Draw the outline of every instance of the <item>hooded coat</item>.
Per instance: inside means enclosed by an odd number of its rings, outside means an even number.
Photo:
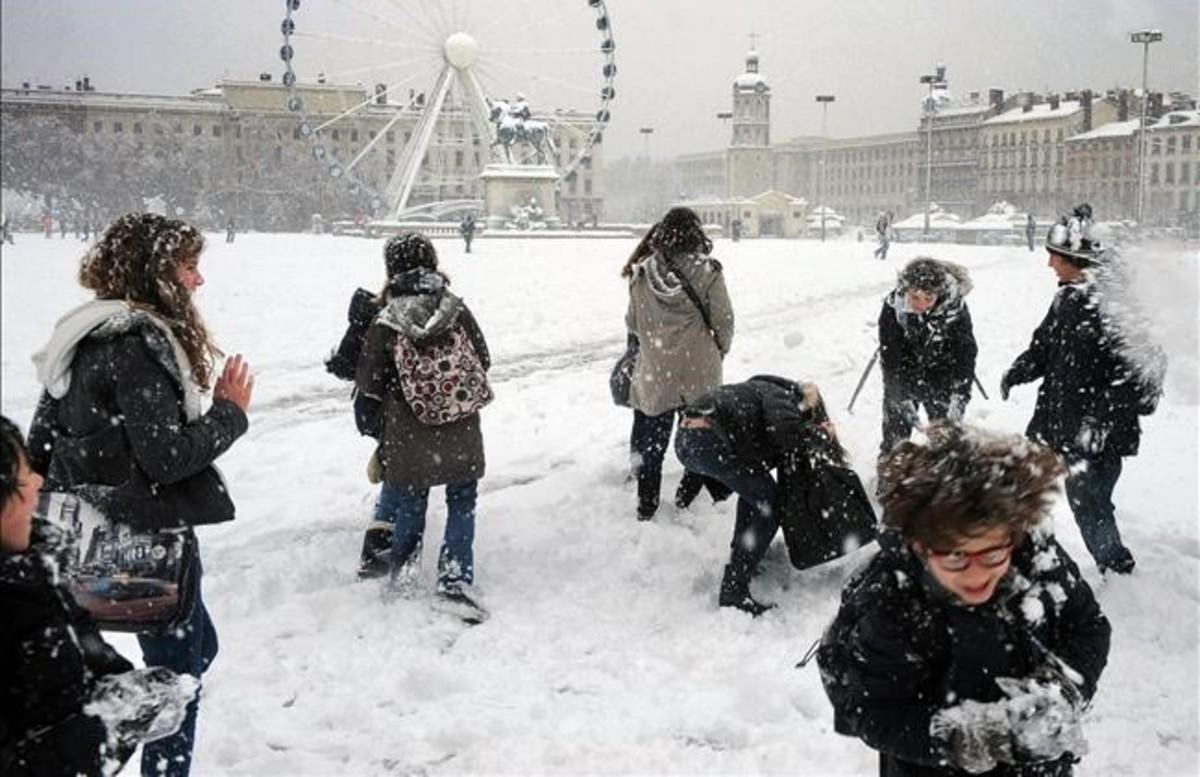
[[[362,395],[382,402],[383,423],[379,457],[384,470],[384,481],[388,486],[421,488],[478,480],[485,474],[485,460],[479,415],[475,413],[457,421],[441,425],[427,425],[418,420],[401,393],[395,357],[396,338],[403,335],[417,345],[446,336],[453,327],[463,327],[485,371],[490,368],[490,355],[486,341],[473,315],[461,299],[446,289],[444,277],[435,271],[421,268],[398,275],[392,282],[390,299],[369,328],[357,370],[356,383]]]
[[[200,392],[192,380],[186,354],[164,322],[146,310],[116,300],[93,300],[71,311],[58,322],[49,344],[35,356],[39,378],[46,387],[29,429],[30,466],[45,478],[45,489],[74,492],[113,520],[141,529],[193,526],[233,520],[235,509],[215,462],[249,427],[245,413],[231,401],[216,398],[207,412],[201,412]]]
[[[1061,283],[1047,314],[1034,332],[1029,348],[1016,359],[1004,379],[1010,385],[1019,385],[1041,378],[1035,410],[1027,429],[1027,436],[1069,456],[1095,457],[1103,455],[1134,456],[1138,450],[1141,433],[1139,415],[1153,413],[1161,387],[1156,380],[1145,379],[1121,354],[1119,338],[1115,336],[1102,315],[1094,284],[1086,280],[1079,282]]]
[[[631,384],[630,401],[632,408],[650,416],[660,415],[686,404],[704,392],[722,384],[722,358],[729,352],[734,332],[734,314],[719,262],[709,257],[696,254],[667,259],[660,253],[655,253],[633,266],[629,287],[629,303],[626,316],[626,329],[638,337],[639,349]],[[672,265],[686,279],[708,312],[713,328],[711,333],[696,305],[685,291],[683,284],[671,269]]]
[[[0,774],[16,777],[74,777],[78,774],[99,774],[105,761],[100,750],[107,740],[107,731],[102,720],[82,712],[99,678],[132,670],[133,666],[104,641],[89,615],[75,604],[67,590],[54,584],[42,560],[33,554],[0,555],[0,612],[4,613],[4,624],[0,632]],[[108,754],[121,762],[132,753]]]
[[[893,384],[904,395],[923,399],[970,395],[978,348],[973,333],[973,324],[964,298],[974,286],[965,267],[950,262],[938,261],[946,273],[946,284],[935,305],[923,315],[908,309],[905,291],[895,289],[885,297],[878,321],[881,365],[885,382]]]
[[[1086,700],[1091,698],[1107,661],[1111,628],[1073,561],[1050,535],[1032,534],[1013,551],[1010,568],[990,602],[977,606],[960,605],[933,579],[918,556],[904,542],[884,542],[881,551],[845,586],[839,611],[822,639],[817,656],[825,689],[835,710],[834,727],[838,733],[859,738],[880,753],[882,777],[949,777],[967,774],[951,765],[945,745],[930,736],[930,721],[939,710],[966,699],[987,703],[1004,698],[995,677],[1026,678],[1056,657],[1078,674],[1078,689]],[[1070,774],[1070,755],[1057,761],[998,767],[986,773],[998,777],[1046,777]]]

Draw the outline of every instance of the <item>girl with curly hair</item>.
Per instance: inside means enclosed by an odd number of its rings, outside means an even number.
[[[96,506],[112,520],[135,529],[186,528],[232,520],[235,511],[226,486],[214,463],[248,428],[247,411],[254,383],[240,354],[227,359],[219,376],[214,378],[216,360],[220,355],[195,306],[194,294],[205,281],[198,267],[205,240],[191,225],[155,214],[128,214],[111,223],[81,262],[79,282],[96,296],[59,319],[48,343],[34,358],[39,378],[45,388],[29,432],[30,465],[45,478],[47,490],[72,492]],[[199,556],[195,560],[193,610],[183,626],[168,633],[139,633],[145,664],[199,677],[217,653],[216,632],[200,594]],[[142,773],[180,777],[189,773],[195,734],[196,702],[192,702],[180,732],[143,748]],[[205,412],[203,399],[210,392],[213,399]]]

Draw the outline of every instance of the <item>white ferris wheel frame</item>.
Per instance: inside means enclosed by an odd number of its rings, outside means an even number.
[[[296,21],[301,0],[284,0],[285,16],[280,26],[284,38],[279,54],[286,68],[282,80],[288,90],[287,109],[298,117],[300,135],[311,142],[313,156],[330,178],[344,180],[352,193],[366,195],[372,217],[403,218],[425,162],[447,95],[457,86],[474,132],[482,139],[493,140],[488,96],[478,77],[479,46],[475,37],[464,27],[470,23],[469,13],[464,17],[451,10],[443,14],[445,1],[433,0],[433,12],[420,2],[420,12],[406,7],[398,0],[392,4],[406,24],[441,42],[439,50],[424,50],[424,56],[393,62],[392,66],[414,64],[438,55],[441,61],[432,87],[417,100],[411,100],[401,106],[379,132],[351,158],[343,161],[326,143],[326,130],[340,121],[360,115],[381,96],[410,83],[429,69],[419,70],[368,94],[366,100],[320,123],[307,116],[293,64],[297,50],[292,39],[306,35]],[[594,52],[600,55],[600,87],[593,92],[599,104],[585,130],[575,122],[553,120],[558,128],[575,135],[581,142],[557,169],[559,189],[582,166],[590,165],[592,151],[611,119],[610,105],[615,96],[615,48],[611,20],[604,0],[583,0],[594,13],[594,25],[601,38]],[[381,192],[358,175],[355,168],[402,118],[419,115],[418,123]],[[385,19],[354,0],[342,0],[338,3],[383,25],[400,26],[393,20]],[[495,62],[500,69],[579,89],[578,85],[541,73],[535,74]],[[307,33],[309,37],[382,45],[386,42],[328,33]],[[490,162],[503,161],[494,141],[485,150]],[[412,47],[393,45],[411,51]]]

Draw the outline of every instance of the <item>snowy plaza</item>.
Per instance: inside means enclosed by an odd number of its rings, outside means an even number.
[[[753,586],[779,608],[758,619],[716,607],[715,595],[733,524],[733,505],[699,499],[689,512],[665,507],[649,524],[634,521],[634,487],[626,482],[630,411],[611,405],[607,371],[623,348],[626,286],[619,272],[634,240],[481,240],[469,257],[458,240],[437,240],[443,267],[475,313],[491,344],[496,401],[481,413],[489,468],[480,486],[476,555],[478,593],[493,612],[489,622],[471,629],[429,609],[427,598],[389,599],[380,583],[355,580],[359,546],[376,491],[364,475],[373,442],[355,433],[348,387],[327,374],[321,364],[342,333],[347,301],[357,285],[376,290],[384,282],[380,240],[250,232],[229,245],[210,233],[198,304],[223,350],[246,355],[257,378],[248,434],[219,461],[239,512],[234,523],[200,529],[206,602],[220,631],[221,652],[206,678],[194,774],[280,775],[677,773],[873,774],[877,756],[859,741],[837,735],[816,666],[794,667],[833,616],[843,580],[871,554],[873,546],[816,569],[796,573],[778,539]],[[1164,400],[1145,426],[1140,455],[1129,460],[1115,496],[1121,530],[1140,563],[1130,578],[1102,579],[1088,556],[1064,500],[1052,513],[1058,537],[1082,568],[1113,628],[1112,652],[1083,729],[1090,745],[1080,775],[1197,774],[1200,576],[1196,256],[1177,247],[1140,252],[1135,286],[1171,359]],[[1044,253],[1022,248],[897,244],[886,262],[873,260],[868,242],[717,241],[737,319],[725,382],[765,372],[819,383],[858,473],[871,482],[879,436],[881,383],[871,375],[851,415],[845,405],[875,345],[879,304],[902,264],[923,252],[968,266],[976,285],[968,299],[980,348],[978,376],[992,399],[974,395],[966,421],[994,429],[1022,433],[1034,406],[1035,385],[1017,387],[1007,402],[998,401],[997,383],[1045,313],[1056,287]],[[22,232],[0,258],[3,412],[27,428],[39,391],[30,356],[45,341],[57,316],[88,297],[74,280],[83,244]],[[423,575],[431,587],[444,512],[439,488],[432,496]],[[130,658],[139,654],[131,636],[113,640]],[[682,471],[669,453],[665,491]]]

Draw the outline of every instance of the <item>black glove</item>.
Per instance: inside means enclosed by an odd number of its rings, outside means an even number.
[[[1010,380],[1010,371],[1005,371],[1002,376],[999,388],[1000,397],[1003,401],[1007,401],[1012,385],[1013,385]]]

